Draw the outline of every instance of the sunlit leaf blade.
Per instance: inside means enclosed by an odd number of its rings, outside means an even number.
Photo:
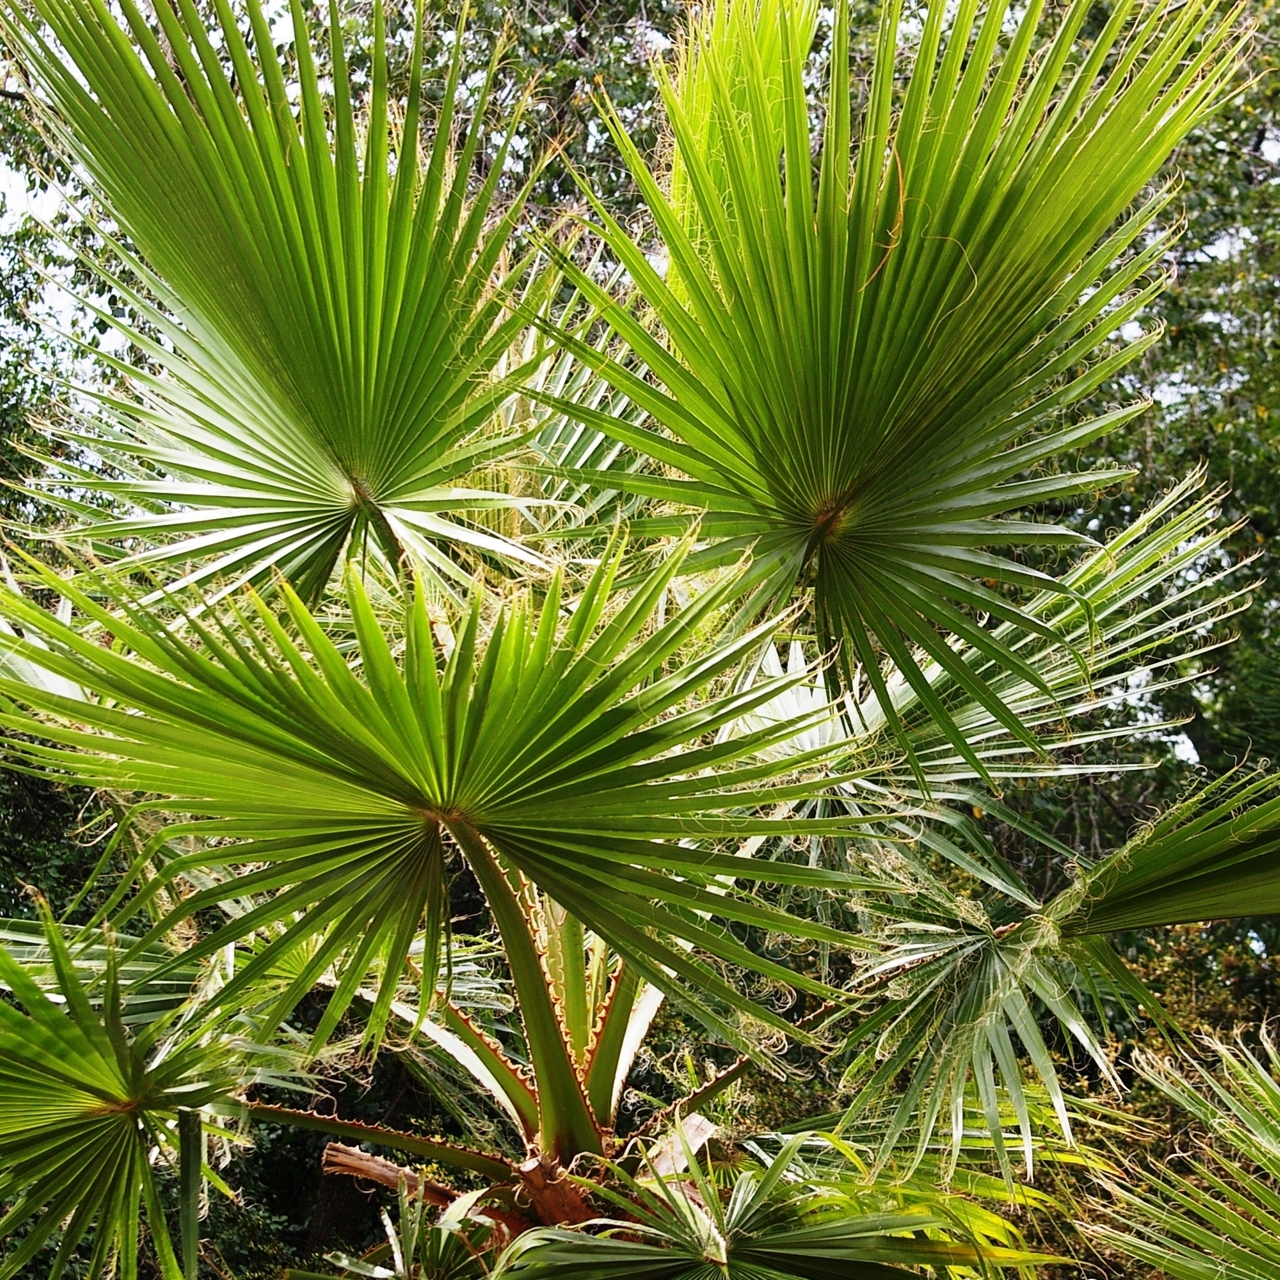
[[[1086,935],[1204,920],[1225,919],[1280,913],[1280,778],[1259,773],[1238,779],[1229,775],[1177,807],[1144,830],[1110,858],[1087,871],[1082,878],[1083,901],[1063,922],[1064,933]]]
[[[283,1002],[288,1006],[341,959],[342,970],[321,1029],[327,1032],[377,959],[384,977],[371,1019],[377,1033],[409,946],[427,922],[424,964],[432,960],[444,924],[446,861],[459,846],[497,911],[509,873],[520,872],[604,939],[647,980],[675,992],[739,1044],[743,1035],[716,1007],[786,1025],[727,982],[702,956],[748,967],[794,986],[815,983],[739,942],[727,921],[842,944],[841,929],[774,909],[744,887],[763,879],[841,893],[875,880],[718,850],[717,841],[852,829],[865,817],[789,822],[770,813],[824,782],[796,778],[822,759],[767,758],[767,747],[804,723],[718,741],[715,733],[775,694],[782,681],[739,693],[707,690],[762,638],[753,631],[706,651],[681,652],[735,590],[730,580],[657,626],[651,622],[681,555],[620,603],[609,594],[624,549],[611,550],[566,619],[558,583],[536,611],[526,597],[498,614],[487,636],[477,595],[447,660],[441,660],[420,593],[407,606],[403,655],[395,657],[355,575],[348,575],[348,598],[359,640],[355,668],[286,586],[286,622],[255,597],[220,625],[189,620],[175,630],[121,594],[118,609],[106,610],[52,575],[46,580],[115,637],[111,650],[90,630],[63,624],[15,594],[4,597],[0,610],[49,647],[9,635],[0,644],[46,668],[81,679],[98,698],[74,702],[9,679],[0,688],[38,716],[11,707],[0,721],[44,736],[12,748],[40,766],[102,786],[155,795],[152,806],[193,820],[163,833],[197,837],[196,851],[167,861],[167,879],[213,867],[243,868],[233,892],[267,898],[198,942],[188,954],[203,955],[263,925],[301,915],[236,973],[226,1000],[269,970],[277,954],[306,942],[311,950]],[[214,905],[230,892],[220,882],[186,897],[175,913],[184,916]]]
[[[1206,1138],[1197,1150],[1181,1152],[1174,1169],[1133,1164],[1131,1181],[1121,1177],[1105,1179],[1111,1198],[1105,1205],[1108,1220],[1085,1222],[1081,1227],[1093,1240],[1180,1280],[1273,1280],[1280,1275],[1280,1089],[1275,1076],[1280,1064],[1274,1045],[1266,1038],[1258,1054],[1239,1046],[1219,1044],[1221,1072],[1215,1074],[1197,1062],[1180,1067],[1148,1058],[1138,1064],[1144,1078],[1176,1106],[1202,1124]]]
[[[55,993],[34,982],[6,948],[0,947],[0,978],[13,1000],[0,1001],[0,1197],[11,1206],[0,1220],[0,1236],[27,1223],[25,1238],[11,1247],[0,1267],[0,1277],[21,1277],[60,1230],[61,1237],[47,1275],[58,1280],[87,1236],[87,1273],[92,1279],[114,1273],[127,1280],[138,1276],[140,1215],[145,1210],[154,1257],[165,1280],[183,1280],[163,1213],[151,1151],[158,1148],[162,1159],[178,1159],[179,1140],[174,1126],[180,1109],[196,1110],[229,1094],[234,1081],[217,1051],[179,1033],[166,1043],[162,1021],[131,1035],[122,1018],[118,973],[112,956],[107,959],[97,1008],[91,1004],[62,933],[49,920],[44,937],[56,978]]]
[[[124,480],[93,473],[68,478],[137,505],[137,514],[92,525],[98,545],[153,543],[137,560],[203,566],[199,576],[252,574],[277,565],[307,598],[322,590],[342,549],[368,541],[395,562],[407,553],[436,573],[463,577],[468,556],[497,553],[536,563],[536,557],[469,518],[514,499],[470,486],[467,478],[519,437],[482,430],[502,396],[498,374],[521,322],[506,308],[501,285],[519,283],[506,266],[507,244],[523,203],[518,196],[494,208],[506,144],[490,157],[484,181],[472,179],[488,132],[487,87],[469,107],[470,122],[454,147],[463,40],[459,39],[438,119],[425,119],[421,7],[403,118],[389,103],[386,39],[381,7],[373,15],[372,69],[363,100],[353,101],[336,9],[329,14],[333,101],[326,103],[304,6],[291,4],[294,49],[277,52],[268,17],[257,0],[246,2],[247,37],[226,0],[214,4],[215,27],[190,0],[143,10],[128,0],[117,11],[102,0],[51,0],[31,11],[9,5],[0,22],[46,104],[45,121],[131,247],[116,246],[127,278],[106,281],[144,320],[139,329],[105,314],[152,361],[152,369],[120,366],[134,392],[97,392],[97,415],[69,434],[80,447],[118,467]]]
[[[562,410],[549,408],[536,400],[531,404],[538,431],[530,447],[545,460],[545,473],[539,478],[543,501],[530,510],[533,540],[579,543],[604,541],[615,523],[630,521],[642,511],[646,498],[618,489],[613,477],[616,472],[632,475],[648,468],[649,460],[597,428],[587,426]],[[565,352],[555,352],[530,382],[539,394],[558,400],[569,400],[595,413],[639,423],[646,416],[628,398],[612,390],[607,381]],[[609,337],[606,333],[596,344],[604,347]]]
[[[1151,230],[1170,192],[1142,193],[1171,149],[1223,93],[1236,65],[1235,15],[1210,2],[1119,4],[1086,51],[1076,43],[1090,3],[1076,0],[1045,35],[1044,5],[930,7],[903,93],[896,88],[900,5],[885,6],[872,80],[856,123],[849,91],[846,6],[838,6],[815,192],[806,63],[816,13],[804,5],[727,0],[707,17],[677,75],[662,84],[679,180],[670,194],[611,115],[614,136],[645,196],[666,252],[667,275],[598,204],[599,229],[662,330],[570,265],[573,281],[632,350],[628,359],[609,358],[566,329],[558,340],[651,413],[653,431],[577,410],[582,420],[666,465],[671,478],[645,478],[643,493],[702,511],[702,533],[731,547],[754,547],[757,571],[780,590],[811,582],[817,622],[839,651],[846,682],[858,665],[900,730],[880,664],[888,659],[974,770],[985,770],[922,670],[934,663],[1028,748],[1036,739],[976,665],[1036,678],[1015,645],[1020,633],[1045,636],[1046,621],[1018,603],[1029,591],[1066,590],[1004,549],[1079,540],[1067,529],[1016,515],[1036,503],[1098,489],[1116,472],[1061,469],[1050,462],[1089,445],[1139,411],[1130,405],[1082,422],[1063,415],[1145,349],[1155,336],[1114,340],[1157,292],[1166,235]],[[636,376],[626,359],[645,365],[653,379]]]

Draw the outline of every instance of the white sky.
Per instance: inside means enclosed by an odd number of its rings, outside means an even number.
[[[0,234],[14,230],[24,215],[30,214],[41,220],[48,220],[58,208],[59,198],[55,192],[47,189],[42,192],[29,192],[22,175],[10,167],[4,159],[0,156],[0,193],[4,202],[4,211],[0,218]]]

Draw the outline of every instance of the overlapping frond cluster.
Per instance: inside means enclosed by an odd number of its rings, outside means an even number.
[[[601,261],[537,247],[508,149],[520,117],[494,132],[489,87],[467,98],[460,38],[432,110],[419,11],[405,101],[395,102],[380,6],[366,84],[351,75],[336,6],[319,40],[297,0],[285,48],[260,1],[136,5],[133,0],[13,0],[0,13],[49,133],[75,164],[108,265],[84,259],[129,305],[113,323],[147,359],[79,392],[57,434],[76,451],[43,477],[83,523],[63,531],[74,572],[16,563],[0,595],[0,720],[17,764],[112,792],[123,817],[99,867],[107,901],[85,933],[0,929],[0,1077],[0,1180],[20,1198],[0,1230],[42,1214],[10,1276],[65,1222],[59,1268],[93,1222],[92,1269],[134,1279],[142,1203],[166,1280],[194,1275],[188,1218],[180,1267],[157,1209],[156,1161],[176,1152],[190,1206],[215,1111],[265,1115],[392,1147],[493,1180],[496,1234],[591,1220],[590,1190],[564,1174],[577,1156],[618,1157],[617,1114],[627,1072],[665,995],[743,1054],[694,1103],[792,1036],[843,1036],[858,1102],[885,1116],[884,1145],[924,1167],[941,1127],[959,1152],[977,1114],[1005,1179],[1047,1109],[1070,1121],[1046,1026],[1055,1023],[1107,1068],[1099,1017],[1118,999],[1153,1005],[1106,941],[1113,931],[1280,908],[1280,804],[1269,776],[1219,784],[1094,866],[1051,842],[1061,890],[1042,901],[997,853],[975,812],[1019,820],[998,786],[1090,768],[1063,755],[1130,735],[1140,704],[1192,675],[1248,592],[1229,583],[1213,501],[1194,476],[1101,546],[1081,535],[1071,505],[1119,478],[1100,441],[1143,407],[1099,399],[1157,335],[1123,338],[1160,288],[1170,190],[1153,182],[1166,155],[1226,92],[1243,35],[1235,11],[1208,0],[1121,0],[1085,46],[1089,6],[930,5],[911,38],[896,0],[884,7],[870,84],[852,92],[848,6],[836,5],[818,103],[810,92],[820,11],[807,0],[722,0],[694,18],[675,65],[656,72],[671,135],[668,164],[652,168],[606,103],[601,110],[648,206],[660,253],[594,202]],[[835,1189],[805,1165],[800,1140],[725,1181],[686,1149],[683,1175],[608,1166],[618,1230],[529,1235],[503,1266],[590,1275],[902,1274],[900,1266],[978,1267],[1026,1262],[1003,1221]],[[496,1151],[246,1100],[254,1055],[299,1043],[286,1018],[312,990],[325,996],[308,1053],[350,1028],[428,1071],[434,1054],[485,1094],[508,1131]],[[479,889],[500,960],[464,972],[449,889],[463,867]],[[850,984],[791,959],[779,942],[841,954]],[[811,999],[804,1021],[765,994],[787,988]],[[64,1101],[27,1116],[34,1081]]]

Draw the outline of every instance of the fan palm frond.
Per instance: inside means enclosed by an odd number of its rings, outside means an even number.
[[[86,617],[114,636],[114,649],[11,593],[0,610],[40,643],[5,635],[0,645],[41,667],[82,682],[96,697],[75,702],[9,679],[2,692],[37,713],[11,708],[2,721],[43,736],[11,748],[40,767],[112,789],[153,794],[146,806],[193,819],[164,829],[139,860],[160,856],[177,833],[197,838],[196,851],[169,858],[163,880],[218,867],[241,868],[233,893],[269,896],[193,945],[192,957],[301,913],[239,970],[223,995],[230,1000],[291,947],[312,948],[286,996],[296,1000],[340,958],[344,964],[321,1029],[327,1034],[376,961],[384,974],[371,1020],[374,1034],[384,1021],[409,947],[426,922],[423,989],[431,991],[444,921],[447,859],[459,851],[480,881],[511,961],[541,972],[517,895],[524,876],[614,948],[643,979],[675,994],[740,1045],[743,1032],[714,1009],[725,1006],[786,1029],[786,1022],[748,999],[696,953],[806,987],[813,982],[747,947],[718,920],[845,944],[841,929],[789,915],[725,881],[791,883],[845,893],[875,879],[721,852],[721,841],[850,829],[867,820],[855,815],[805,823],[780,816],[791,798],[827,784],[814,758],[765,759],[766,748],[804,723],[716,741],[716,732],[775,695],[782,682],[718,694],[713,683],[763,638],[759,629],[718,645],[687,648],[736,589],[729,579],[659,625],[651,621],[682,555],[620,602],[610,593],[624,550],[618,542],[567,616],[557,581],[536,611],[527,597],[500,611],[486,642],[478,594],[447,660],[441,659],[420,593],[409,602],[395,654],[352,573],[347,596],[360,642],[349,663],[287,586],[285,624],[256,596],[221,625],[189,619],[176,631],[117,587],[120,605],[110,610],[51,574],[46,584],[70,594]],[[215,906],[231,890],[220,881],[183,899],[177,917]],[[549,1004],[541,1032],[557,1052],[563,1041]],[[147,942],[174,924],[171,914],[153,928]]]
[[[1082,541],[1065,527],[1021,518],[1026,507],[1099,489],[1119,473],[1054,467],[1054,460],[1088,446],[1142,409],[1132,404],[1080,422],[1064,415],[1146,349],[1156,335],[1115,339],[1162,287],[1159,263],[1171,233],[1151,231],[1171,191],[1143,192],[1172,147],[1225,92],[1237,61],[1236,12],[1208,3],[1119,3],[1087,51],[1074,56],[1089,0],[1072,3],[1044,44],[1045,6],[930,6],[902,101],[897,99],[900,4],[885,5],[871,85],[856,129],[849,88],[846,5],[838,5],[815,190],[806,63],[817,9],[801,4],[725,0],[695,33],[679,75],[661,80],[677,165],[670,193],[611,115],[614,136],[642,190],[666,252],[670,279],[597,202],[598,228],[662,330],[569,263],[567,273],[632,354],[613,359],[565,327],[557,339],[652,415],[650,430],[559,400],[560,408],[663,464],[668,473],[616,481],[657,500],[698,510],[709,558],[754,549],[756,573],[774,593],[811,581],[816,616],[848,684],[859,666],[895,731],[903,728],[881,664],[887,659],[977,774],[987,770],[924,673],[932,662],[1012,736],[1034,750],[1036,737],[994,686],[994,671],[1011,671],[1048,693],[1016,638],[1053,638],[1052,620],[1018,602],[1027,592],[1072,590],[1001,549]],[[640,523],[652,531],[680,526],[676,516]]]
[[[1007,1177],[1011,1166],[1000,1113],[1004,1099],[1014,1108],[1026,1164],[1031,1167],[1034,1137],[1019,1048],[1048,1093],[1065,1135],[1071,1131],[1068,1107],[1042,1026],[1045,1015],[1092,1058],[1103,1077],[1119,1083],[1096,1027],[1105,1027],[1108,1007],[1140,1005],[1168,1031],[1172,1030],[1155,996],[1130,972],[1107,941],[1109,933],[1195,921],[1238,918],[1280,911],[1280,779],[1258,774],[1214,783],[1138,833],[1125,846],[1093,865],[1077,865],[1074,881],[1048,901],[1040,904],[997,858],[981,878],[998,891],[975,897],[945,885],[916,862],[908,879],[915,889],[908,913],[885,903],[884,951],[863,969],[861,989],[882,999],[881,1007],[856,1027],[850,1042],[859,1050],[848,1075],[863,1086],[851,1110],[894,1095],[896,1104],[883,1141],[888,1151],[910,1126],[917,1126],[919,1155],[939,1125],[949,1125],[954,1152],[963,1140],[972,1088]],[[910,1072],[906,1089],[896,1089],[902,1072]]]
[[[47,106],[44,120],[131,246],[113,245],[125,275],[107,281],[143,320],[137,328],[104,313],[149,359],[153,368],[119,367],[133,393],[96,392],[94,422],[71,437],[127,477],[115,482],[96,472],[62,476],[139,506],[135,514],[90,525],[97,545],[151,543],[128,563],[200,565],[197,577],[262,574],[276,565],[308,599],[323,589],[343,548],[369,542],[396,564],[404,555],[446,578],[468,578],[458,550],[538,559],[467,516],[517,498],[468,488],[467,476],[511,448],[521,433],[483,431],[504,393],[500,374],[520,324],[503,295],[525,271],[505,261],[522,198],[499,200],[507,143],[501,144],[482,181],[473,180],[489,130],[486,87],[455,147],[463,41],[459,38],[431,139],[422,76],[422,9],[420,5],[404,119],[392,119],[383,13],[377,8],[367,102],[354,101],[337,10],[330,9],[331,102],[327,103],[303,5],[291,3],[296,79],[292,82],[259,0],[244,5],[251,40],[226,2],[215,4],[216,29],[191,0],[144,10],[128,0],[117,11],[103,0],[56,0],[30,10],[8,5],[0,23]]]
[[[98,997],[92,1002],[66,941],[46,914],[44,942],[54,981],[52,987],[38,984],[4,947],[0,947],[0,978],[13,1000],[0,1001],[0,1196],[11,1205],[0,1221],[0,1237],[27,1223],[30,1229],[0,1263],[0,1277],[30,1275],[29,1266],[59,1230],[62,1235],[47,1274],[58,1280],[86,1237],[91,1237],[87,1265],[91,1279],[114,1273],[127,1280],[138,1276],[140,1216],[145,1209],[154,1256],[166,1280],[194,1280],[195,1209],[199,1190],[203,1144],[201,1108],[226,1098],[239,1082],[216,1041],[210,1046],[166,1016],[131,1031],[125,1021],[115,953],[105,953]],[[158,1189],[153,1149],[182,1171],[184,1265],[180,1267],[169,1234]]]
[[[1138,696],[1149,699],[1191,677],[1178,669],[1189,657],[1202,658],[1231,638],[1223,626],[1250,602],[1250,583],[1233,588],[1225,581],[1242,566],[1213,563],[1233,529],[1217,520],[1217,494],[1197,494],[1203,477],[1195,473],[1169,491],[1119,533],[1063,576],[1072,596],[1046,591],[1027,603],[1027,609],[1043,619],[1057,638],[1018,634],[1006,623],[997,630],[1036,674],[1036,681],[981,660],[963,647],[958,650],[1028,727],[1035,729],[1043,754],[1030,752],[989,709],[934,663],[924,668],[924,676],[992,780],[1050,777],[1119,767],[1114,761],[1075,764],[1060,758],[1069,748],[1132,737],[1132,718],[1120,715],[1113,724],[1096,723],[1098,714],[1121,710]],[[877,696],[862,683],[833,706],[820,663],[807,661],[801,642],[791,643],[784,671],[798,683],[752,714],[748,728],[831,707],[828,717],[790,745],[794,750],[844,737],[850,764],[880,758],[884,765],[849,784],[849,794],[911,792],[914,780],[898,763],[896,744]],[[890,699],[935,801],[959,797],[977,804],[978,773],[937,726],[911,685],[896,677],[887,685]],[[764,654],[759,672],[768,679],[784,673],[781,655],[773,648]],[[1174,724],[1147,720],[1142,729],[1148,734],[1171,730]]]

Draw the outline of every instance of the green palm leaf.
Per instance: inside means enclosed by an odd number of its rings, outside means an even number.
[[[849,682],[858,663],[895,729],[900,727],[880,664],[889,659],[974,770],[986,769],[925,678],[923,661],[933,662],[1029,747],[1035,738],[974,665],[984,660],[1038,682],[1009,635],[992,632],[977,616],[1048,638],[1045,620],[1016,603],[1023,590],[1069,590],[999,549],[1080,540],[1063,527],[1012,517],[1019,509],[1099,488],[1116,472],[1054,470],[1049,461],[1088,445],[1141,409],[1135,405],[1077,423],[1062,416],[1144,350],[1156,335],[1116,344],[1111,336],[1151,301],[1168,235],[1150,231],[1171,192],[1151,192],[1130,210],[1172,147],[1225,92],[1240,38],[1215,4],[1119,3],[1088,51],[1074,57],[1089,2],[1072,4],[1043,48],[1044,6],[1036,2],[1012,17],[1006,5],[930,6],[903,99],[895,101],[900,5],[886,5],[867,103],[855,130],[849,91],[846,6],[838,6],[816,193],[804,69],[816,11],[802,4],[726,0],[694,35],[679,77],[661,85],[677,156],[670,195],[611,115],[614,137],[644,193],[668,258],[669,280],[599,204],[599,231],[662,326],[660,335],[580,270],[567,268],[577,286],[632,350],[627,360],[609,358],[565,328],[557,339],[650,413],[657,430],[640,429],[562,400],[559,407],[685,476],[614,479],[642,494],[701,510],[709,556],[754,546],[758,572],[779,593],[811,580],[816,614]],[[631,371],[631,358],[650,369],[662,387]]]
[[[489,1231],[467,1218],[467,1210],[475,1205],[476,1193],[460,1197],[441,1214],[437,1223],[428,1221],[432,1211],[422,1193],[412,1194],[402,1180],[398,1193],[398,1219],[394,1222],[385,1207],[380,1213],[387,1243],[379,1245],[360,1258],[335,1253],[326,1257],[346,1276],[369,1277],[373,1280],[482,1280],[491,1274],[481,1249]],[[341,1280],[335,1273],[322,1274],[291,1269],[283,1280]]]
[[[793,1280],[832,1280],[853,1275],[868,1280],[899,1280],[923,1266],[984,1271],[1045,1260],[1016,1247],[1014,1230],[996,1215],[953,1212],[946,1194],[881,1184],[854,1166],[816,1176],[798,1156],[812,1135],[802,1134],[790,1139],[775,1156],[752,1160],[729,1177],[685,1148],[687,1170],[672,1175],[650,1171],[642,1181],[615,1169],[620,1187],[601,1191],[619,1211],[618,1217],[587,1225],[607,1228],[601,1235],[561,1229],[539,1229],[521,1236],[499,1262],[498,1276],[564,1277],[568,1280]]]
[[[176,1164],[194,1162],[195,1175],[184,1177],[184,1201],[195,1204],[203,1143],[199,1109],[230,1094],[235,1080],[216,1048],[205,1047],[197,1035],[174,1030],[171,1017],[153,1021],[131,1035],[122,1016],[118,971],[112,955],[106,959],[98,1011],[91,1002],[61,932],[48,919],[44,938],[56,980],[55,995],[36,983],[5,948],[0,948],[0,979],[14,999],[0,1002],[0,1198],[12,1204],[0,1220],[0,1238],[29,1221],[29,1231],[0,1264],[0,1278],[21,1276],[58,1230],[62,1236],[48,1274],[58,1280],[87,1236],[92,1237],[87,1266],[91,1280],[110,1273],[132,1280],[138,1275],[140,1214],[145,1207],[155,1257],[165,1280],[182,1280],[159,1198],[152,1150]],[[192,1244],[184,1239],[187,1280],[194,1280]]]
[[[758,630],[688,658],[682,652],[733,595],[731,580],[658,626],[652,621],[682,554],[616,608],[609,593],[624,551],[620,543],[606,556],[566,621],[558,580],[538,611],[525,599],[499,612],[485,641],[478,595],[446,662],[440,660],[421,593],[406,608],[402,657],[398,662],[354,574],[348,578],[348,600],[359,642],[350,664],[294,594],[285,587],[286,626],[254,596],[244,617],[172,630],[145,608],[104,609],[74,587],[60,584],[81,610],[116,638],[105,648],[99,633],[65,625],[13,593],[0,606],[16,627],[44,644],[6,635],[0,644],[39,666],[74,678],[98,697],[85,703],[7,679],[0,690],[41,715],[10,708],[0,721],[44,736],[12,748],[38,765],[105,787],[154,795],[148,806],[192,819],[162,832],[138,859],[170,856],[163,880],[220,868],[241,869],[233,884],[199,888],[145,939],[230,895],[267,897],[200,941],[188,954],[200,956],[264,926],[293,920],[238,971],[222,997],[230,1001],[292,948],[310,948],[280,1006],[289,1007],[341,958],[342,970],[319,1034],[327,1034],[375,964],[383,974],[371,1027],[381,1028],[409,947],[426,921],[423,988],[430,992],[444,919],[447,859],[458,850],[477,876],[509,950],[528,949],[528,926],[517,896],[523,875],[613,947],[646,980],[679,995],[737,1044],[743,1031],[714,1010],[726,1007],[785,1028],[785,1020],[754,1004],[696,953],[806,987],[816,984],[747,947],[726,927],[729,922],[845,944],[841,929],[791,916],[724,880],[804,884],[816,890],[847,891],[876,881],[806,866],[738,857],[717,845],[735,838],[852,829],[862,817],[800,823],[762,813],[824,784],[802,775],[824,757],[769,759],[766,748],[804,723],[719,741],[716,733],[774,695],[785,680],[740,693],[717,694],[713,683],[762,638]],[[564,1052],[560,1029],[549,1011],[539,1032],[551,1052]],[[179,832],[198,839],[195,852],[174,858],[164,851]]]
[[[1115,931],[1280,913],[1280,778],[1254,775],[1220,781],[1178,807],[1105,859],[1079,868],[1075,881],[1042,905],[1016,882],[1010,869],[992,855],[981,879],[1002,890],[980,897],[954,891],[915,863],[909,879],[916,891],[907,910],[885,903],[884,950],[863,970],[863,992],[884,997],[880,1007],[856,1028],[850,1043],[859,1050],[848,1075],[862,1085],[851,1112],[896,1093],[897,1103],[883,1143],[887,1152],[911,1126],[918,1126],[917,1156],[922,1156],[935,1129],[949,1124],[953,1151],[963,1142],[971,1089],[1007,1177],[1011,1169],[1001,1117],[1002,1098],[1012,1104],[1026,1165],[1030,1168],[1035,1133],[1023,1081],[1023,1054],[1047,1090],[1064,1133],[1070,1135],[1070,1120],[1054,1060],[1040,1026],[1045,1015],[1090,1056],[1106,1079],[1116,1078],[1095,1026],[1105,1023],[1107,1007],[1141,1005],[1172,1033],[1157,1000],[1127,968],[1106,940]],[[902,1072],[910,1072],[906,1089],[896,1090]]]
[[[458,549],[537,559],[465,517],[513,499],[467,487],[468,476],[519,438],[481,431],[503,394],[497,372],[521,323],[502,301],[505,254],[523,200],[492,214],[506,143],[473,193],[471,179],[488,126],[486,88],[456,151],[453,146],[463,40],[449,72],[433,142],[426,139],[421,6],[404,120],[392,124],[382,9],[375,12],[372,72],[365,103],[353,102],[336,8],[329,13],[333,101],[325,103],[303,5],[291,4],[297,79],[291,86],[260,3],[246,3],[251,45],[225,0],[215,3],[216,31],[190,0],[153,9],[158,28],[126,0],[123,29],[104,0],[52,0],[32,11],[9,5],[0,22],[47,103],[46,122],[133,248],[115,245],[126,278],[107,280],[145,322],[126,331],[157,369],[121,368],[136,396],[99,391],[97,419],[72,438],[128,477],[115,483],[85,472],[80,481],[140,506],[137,514],[94,524],[95,538],[155,541],[139,562],[203,563],[202,575],[260,573],[276,564],[306,597],[321,591],[344,547],[369,542],[396,562],[406,553],[436,573],[463,578]],[[138,278],[159,305],[125,283]]]
[[[1240,1047],[1217,1045],[1222,1070],[1217,1075],[1196,1062],[1184,1069],[1149,1059],[1138,1063],[1143,1076],[1174,1104],[1205,1127],[1204,1141],[1198,1154],[1187,1159],[1185,1173],[1146,1168],[1132,1170],[1145,1186],[1108,1178],[1113,1200],[1106,1206],[1111,1222],[1080,1224],[1089,1236],[1178,1280],[1273,1280],[1280,1275],[1280,1088],[1275,1077],[1280,1061],[1273,1044],[1265,1039],[1260,1055]]]

